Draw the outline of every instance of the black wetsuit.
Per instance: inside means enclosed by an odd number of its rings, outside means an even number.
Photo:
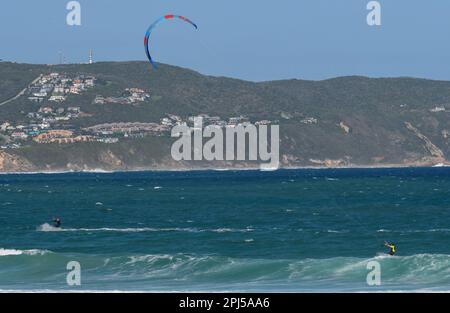
[[[56,219],[52,222],[54,222],[54,227],[59,228],[61,225],[61,221],[58,219]]]

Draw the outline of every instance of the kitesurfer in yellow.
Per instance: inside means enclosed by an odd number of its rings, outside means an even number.
[[[391,250],[387,253],[392,256],[395,255],[396,251],[395,245],[392,243],[385,242],[385,246],[389,248]]]

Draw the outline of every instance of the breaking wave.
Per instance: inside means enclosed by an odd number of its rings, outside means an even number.
[[[28,250],[0,249],[2,255],[8,255],[8,258],[0,258],[0,277],[11,268],[21,263],[21,272],[26,273],[21,277],[13,277],[19,279],[32,289],[42,289],[46,287],[33,282],[44,280],[60,265],[71,260],[78,260],[83,265],[83,288],[90,290],[115,290],[119,284],[123,290],[186,290],[190,291],[203,290],[226,291],[230,290],[271,291],[373,291],[374,289],[366,284],[366,278],[369,271],[367,266],[370,261],[376,261],[380,263],[382,271],[382,284],[377,290],[395,290],[448,291],[450,284],[450,255],[432,254],[422,254],[392,257],[381,255],[370,258],[338,257],[323,259],[261,259],[237,258],[215,255],[166,254],[118,255],[91,255],[63,253],[50,253],[44,250]],[[39,258],[40,270],[33,273],[34,277],[32,282],[28,284],[29,277],[25,275],[35,268],[37,260],[22,258]]]
[[[34,249],[28,250],[8,249],[0,248],[0,257],[3,256],[8,256],[27,255],[32,255],[30,256],[37,255],[43,255],[47,253],[49,253],[49,251],[45,250]]]

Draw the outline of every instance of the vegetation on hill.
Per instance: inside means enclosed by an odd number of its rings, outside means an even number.
[[[96,86],[81,95],[70,95],[64,103],[32,103],[24,95],[0,107],[0,123],[25,121],[27,112],[36,111],[43,105],[61,107],[79,106],[88,116],[72,121],[73,127],[80,128],[104,123],[119,122],[158,122],[168,114],[176,114],[184,118],[204,113],[225,118],[243,115],[254,121],[267,119],[280,124],[282,166],[350,166],[429,165],[447,162],[446,158],[450,155],[450,82],[408,78],[391,78],[343,77],[319,81],[291,80],[273,81],[257,83],[222,77],[207,76],[187,69],[161,64],[157,70],[152,70],[147,62],[102,62],[91,64],[53,65],[33,65],[2,62],[0,66],[0,103],[15,96],[39,75],[53,72],[92,75],[97,78]],[[170,161],[170,138],[148,138],[122,141],[116,144],[82,143],[67,145],[32,145],[18,149],[3,151],[9,155],[20,156],[39,169],[66,169],[71,166],[75,169],[127,169],[173,167],[182,166]],[[151,96],[147,101],[134,105],[112,104],[95,104],[94,100],[97,95],[108,97],[120,96],[127,87],[141,88],[149,92]],[[427,140],[443,152],[443,158],[438,158],[429,151]],[[418,132],[411,131],[405,124],[410,123]],[[198,167],[211,165],[200,163]],[[6,140],[0,137],[0,143]]]

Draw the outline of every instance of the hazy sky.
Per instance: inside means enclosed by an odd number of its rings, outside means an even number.
[[[286,78],[319,79],[345,75],[390,76],[411,76],[450,80],[450,17],[450,1],[440,0],[380,0],[382,7],[382,27],[369,27],[366,22],[368,0],[143,0],[79,0],[82,9],[81,26],[67,26],[66,20],[68,0],[2,0],[0,4],[0,58],[29,63],[59,63],[58,51],[62,51],[68,62],[86,62],[90,47],[94,52],[94,59],[98,61],[113,60],[145,60],[143,38],[147,27],[159,17],[169,12],[187,16],[199,25],[198,31],[178,21],[165,23],[154,32],[151,51],[155,61],[191,68],[206,74],[234,77],[251,80],[272,80]]]

